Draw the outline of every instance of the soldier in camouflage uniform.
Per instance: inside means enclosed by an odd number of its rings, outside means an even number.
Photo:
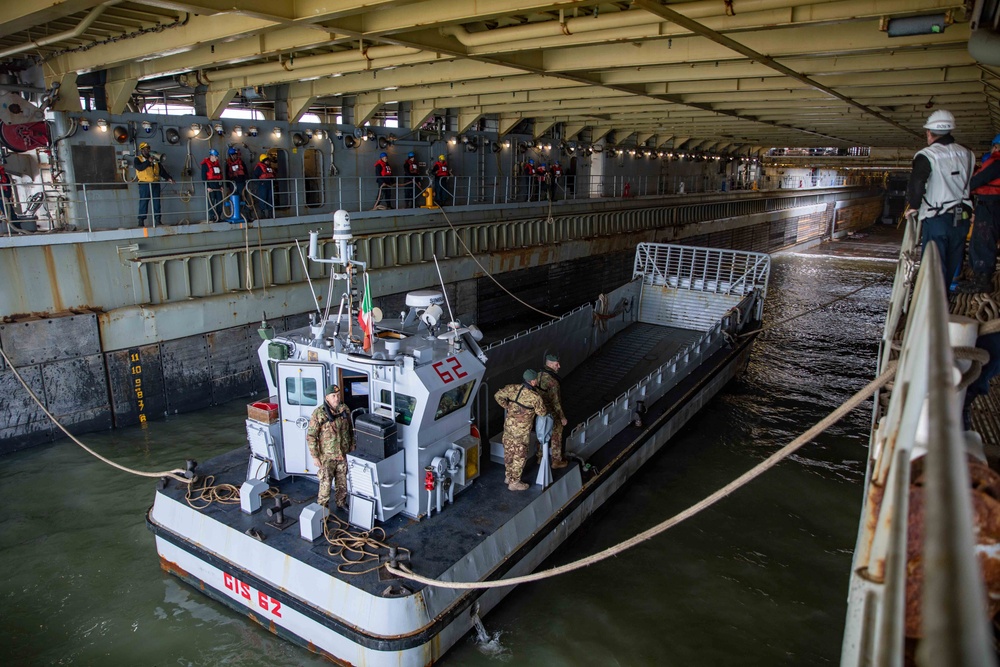
[[[512,491],[522,491],[527,489],[528,485],[520,480],[526,460],[530,436],[535,416],[545,416],[547,412],[545,404],[536,387],[538,383],[538,374],[533,370],[528,369],[523,374],[523,382],[519,384],[511,384],[504,387],[495,394],[495,401],[506,410],[503,439],[506,474],[505,480]]]
[[[308,426],[306,439],[309,450],[314,462],[320,468],[317,472],[320,484],[317,502],[324,507],[329,503],[331,480],[334,481],[336,506],[345,509],[347,497],[346,455],[355,449],[352,419],[348,407],[341,403],[340,388],[336,385],[329,385],[326,390],[325,402],[313,411]]]
[[[557,469],[566,467],[567,463],[564,455],[562,438],[563,428],[568,423],[561,402],[561,379],[558,373],[561,366],[558,355],[554,353],[546,353],[545,358],[545,364],[538,374],[538,389],[544,400],[547,410],[553,417],[554,422],[550,442],[550,449],[552,468]],[[537,458],[541,461],[542,454],[540,450]]]

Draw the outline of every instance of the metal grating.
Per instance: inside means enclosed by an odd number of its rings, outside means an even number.
[[[764,302],[770,265],[769,254],[667,244],[641,243],[637,248],[633,276],[642,279],[639,321],[667,326],[704,331],[711,327],[726,312],[737,305],[743,297],[755,291],[760,291],[759,305]]]

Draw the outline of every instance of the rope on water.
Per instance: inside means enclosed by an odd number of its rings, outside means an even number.
[[[833,304],[848,298],[861,291],[876,286],[874,282],[862,286],[836,298],[807,310],[764,327],[742,333],[737,337],[745,337],[758,334],[778,327],[799,318],[827,307]]]
[[[49,411],[20,375],[7,355],[0,348],[0,354],[16,378],[43,412],[65,435],[91,455],[105,463],[119,470],[143,477],[158,478],[167,477],[185,484],[191,484],[193,480],[184,476],[186,471],[182,469],[173,469],[168,471],[150,472],[136,470],[110,460],[94,451],[78,439],[63,426]]]
[[[405,565],[397,567],[387,564],[386,569],[397,576],[433,587],[462,590],[500,588],[542,580],[576,570],[613,557],[664,532],[670,528],[699,513],[746,485],[810,442],[818,435],[837,422],[892,379],[896,370],[896,361],[889,363],[885,371],[826,417],[797,438],[733,481],[690,507],[632,538],[585,558],[547,570],[526,575],[499,580],[468,582],[441,581],[416,574]]]

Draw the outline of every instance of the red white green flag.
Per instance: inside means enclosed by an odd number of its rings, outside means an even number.
[[[364,272],[363,285],[364,292],[358,316],[358,322],[365,335],[364,348],[370,347],[368,340],[370,337],[373,329],[372,324],[372,304],[368,272]]]

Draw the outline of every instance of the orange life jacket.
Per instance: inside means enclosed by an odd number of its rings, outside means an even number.
[[[1000,176],[987,183],[973,190],[971,194],[987,196],[1000,196]],[[988,159],[984,162],[974,171],[977,173],[985,169],[991,164],[1000,158],[1000,154],[996,153],[991,153]]]
[[[227,159],[227,168],[230,177],[234,179],[245,178],[246,176],[244,163],[239,157]]]
[[[222,166],[217,160],[215,163],[211,162],[210,158],[205,158],[201,164],[205,169],[205,179],[209,181],[220,181],[224,179],[222,171]]]

